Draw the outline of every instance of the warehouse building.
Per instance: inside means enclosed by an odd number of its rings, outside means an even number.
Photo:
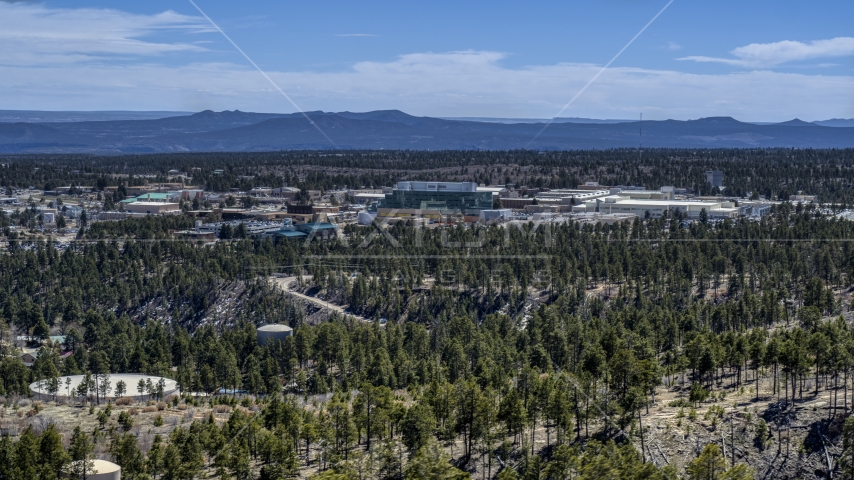
[[[633,199],[617,195],[613,195],[585,202],[583,206],[577,206],[573,208],[573,212],[595,212],[609,214],[633,214],[643,218],[648,215],[652,218],[659,218],[666,212],[674,213],[678,211],[688,218],[699,218],[704,209],[709,218],[737,218],[741,212],[739,208],[732,202],[720,201],[657,200]]]

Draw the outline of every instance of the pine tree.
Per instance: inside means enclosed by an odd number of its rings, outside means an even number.
[[[409,408],[403,418],[401,425],[401,431],[403,443],[409,451],[411,455],[416,453],[421,447],[425,446],[433,435],[436,426],[434,414],[430,407],[419,402]]]
[[[471,478],[469,474],[456,468],[449,463],[450,459],[441,447],[435,440],[431,439],[427,444],[420,448],[405,469],[404,476],[405,480],[463,480]]]
[[[70,455],[72,462],[67,469],[68,473],[84,480],[90,475],[97,473],[94,468],[94,462],[92,456],[94,450],[94,446],[87,433],[83,432],[78,425],[74,430],[71,438],[68,453]]]

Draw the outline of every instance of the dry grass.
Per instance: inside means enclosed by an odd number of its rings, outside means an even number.
[[[138,415],[140,412],[138,408],[134,407],[133,407],[128,410],[128,413],[133,416]]]
[[[230,413],[232,409],[229,405],[223,405],[219,404],[221,405],[215,405],[213,408],[214,413]]]
[[[133,405],[134,401],[131,397],[121,397],[117,399],[116,398],[115,405],[120,406],[124,406]]]

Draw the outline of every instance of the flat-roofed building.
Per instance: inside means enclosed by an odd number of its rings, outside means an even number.
[[[480,220],[487,222],[496,221],[500,221],[509,220],[512,215],[512,209],[497,209],[495,210],[482,210],[480,213]]]
[[[196,230],[200,232],[212,232],[217,239],[221,234],[222,228],[227,225],[234,231],[242,224],[247,236],[262,236],[268,233],[277,231],[283,227],[283,222],[269,221],[246,221],[236,220],[234,221],[211,223],[198,225]]]
[[[173,196],[168,193],[153,192],[150,192],[137,196],[135,200],[138,202],[167,202],[173,199]]]
[[[642,218],[648,215],[653,218],[659,218],[666,212],[672,214],[678,211],[688,218],[698,218],[704,209],[710,218],[737,218],[740,212],[739,208],[734,206],[733,202],[727,202],[676,200],[644,200],[632,199],[616,195],[585,202],[587,212],[592,211],[607,214],[634,214]]]
[[[352,202],[361,204],[366,205],[384,199],[386,195],[382,193],[372,192],[355,192],[348,195]]]
[[[557,189],[538,193],[536,197],[538,203],[560,204],[569,205],[578,204],[588,200],[604,197],[610,194],[608,190],[588,190],[566,189]]]
[[[140,201],[126,204],[124,207],[126,211],[133,213],[144,214],[167,214],[180,212],[180,207],[178,203]]]
[[[399,218],[403,219],[418,218],[426,218],[438,221],[443,218],[443,211],[436,209],[404,209],[382,208],[378,208],[376,213],[379,218]]]
[[[437,210],[444,214],[458,214],[478,216],[481,210],[489,210],[493,208],[493,191],[479,191],[476,182],[417,182],[403,181],[398,183],[395,189],[378,202],[377,211],[386,210],[426,211]]]
[[[502,208],[507,208],[517,210],[522,210],[527,206],[533,204],[534,200],[533,198],[526,198],[519,197],[515,198],[499,198]]]

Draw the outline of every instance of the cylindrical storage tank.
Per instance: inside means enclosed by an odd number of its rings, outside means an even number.
[[[278,324],[271,325],[267,325],[257,328],[257,336],[258,344],[262,346],[275,341],[283,341],[293,333],[292,328],[286,325]]]
[[[111,462],[102,460],[94,460],[91,470],[87,471],[86,476],[86,480],[121,480],[121,467]],[[66,472],[63,477],[74,479],[76,476]],[[84,475],[80,475],[79,478],[82,479]]]
[[[110,388],[106,398],[102,397],[102,400],[115,400],[118,396],[118,382],[124,382],[124,393],[120,396],[131,397],[137,400],[152,398],[153,393],[146,388],[149,383],[155,388],[163,379],[163,397],[179,393],[177,382],[171,379],[141,374],[109,374]],[[68,397],[75,398],[78,386],[86,379],[83,375],[68,376],[58,377],[56,385],[57,391],[51,392],[49,380],[43,380],[30,384],[29,388],[34,397],[45,400],[52,400],[58,397]],[[141,380],[145,387],[141,393],[139,390],[139,384]],[[94,401],[96,395],[92,393],[87,397]],[[105,380],[103,376],[96,379],[101,383]],[[90,380],[95,381],[95,375]]]

